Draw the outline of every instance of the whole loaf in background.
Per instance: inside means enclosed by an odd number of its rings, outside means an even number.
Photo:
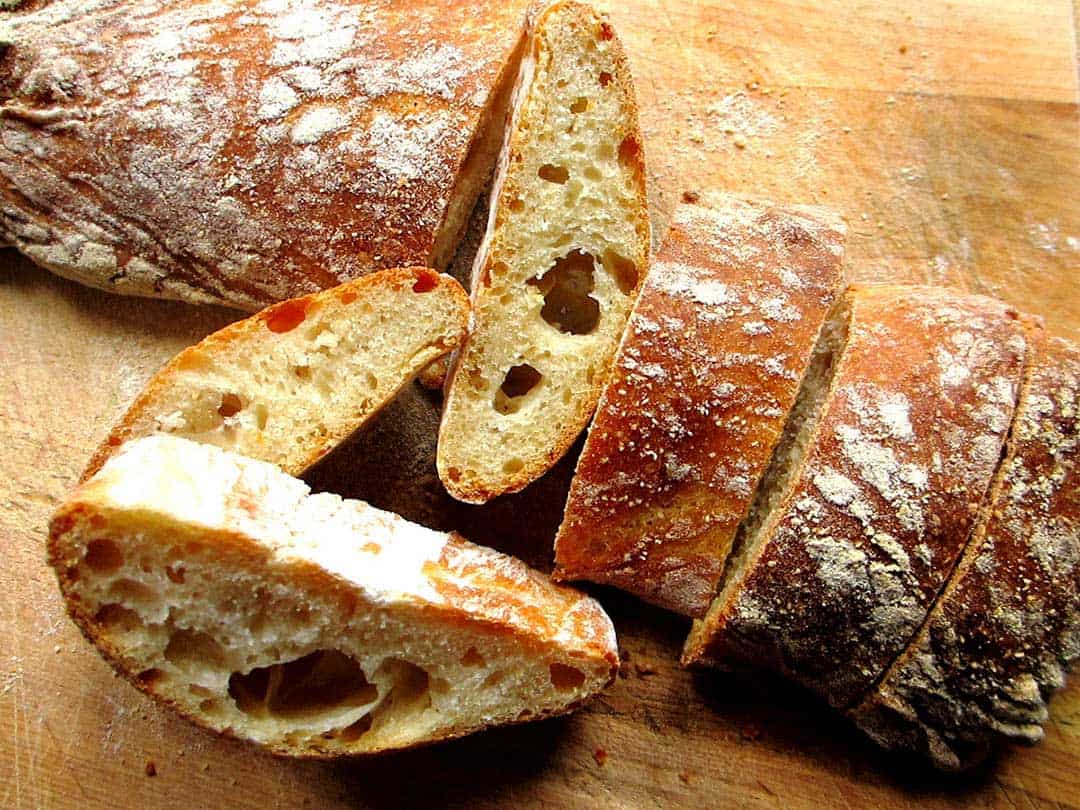
[[[0,17],[0,239],[60,275],[113,292],[229,305],[249,310],[325,288],[381,268],[419,264],[444,269],[498,150],[503,114],[523,32],[525,2],[494,0],[448,3],[431,0],[385,3],[372,0],[61,0]]]

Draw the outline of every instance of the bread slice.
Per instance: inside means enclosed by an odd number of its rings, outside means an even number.
[[[363,425],[428,363],[456,348],[465,333],[469,307],[467,295],[455,280],[426,268],[400,268],[383,271],[312,295],[279,303],[249,318],[231,324],[177,355],[152,379],[96,453],[83,477],[88,479],[124,441],[158,431],[212,444],[279,465],[290,474],[300,474]]]
[[[1036,334],[1025,389],[1013,425],[1007,458],[999,473],[995,495],[975,539],[965,552],[953,577],[916,639],[892,666],[876,690],[851,715],[874,740],[889,748],[913,750],[928,755],[939,768],[958,769],[974,765],[1002,739],[1033,743],[1042,739],[1050,693],[1063,684],[1068,666],[1080,656],[1080,347]]]
[[[526,0],[478,0],[448,4],[439,0],[293,0],[277,3],[191,3],[180,0],[57,0],[0,17],[0,135],[4,145],[0,176],[0,240],[62,276],[117,293],[221,303],[249,310],[332,286],[379,269],[420,264],[445,270],[475,200],[495,163],[524,38]]]
[[[999,301],[926,287],[856,287],[847,298],[846,336],[831,338],[835,372],[812,378],[758,496],[719,595],[704,620],[695,625],[684,652],[685,662],[734,661],[765,666],[786,674],[820,693],[834,706],[845,709],[864,696],[916,634],[964,548],[998,465],[1015,406],[1026,348],[1024,329],[1015,312]]]
[[[493,725],[568,712],[613,680],[618,662],[613,626],[596,602],[533,571],[515,559],[329,493],[311,495],[307,486],[271,465],[177,437],[157,435],[131,441],[61,507],[50,524],[49,553],[72,618],[111,664],[138,688],[204,727],[293,756],[328,757],[396,749],[462,735]]]
[[[610,24],[585,5],[561,2],[547,8],[536,18],[516,93],[513,116],[494,185],[487,233],[474,265],[472,297],[474,309],[469,336],[452,368],[439,437],[437,467],[447,491],[464,502],[481,503],[503,493],[518,491],[547,471],[569,448],[592,415],[630,311],[646,272],[650,236],[641,137],[631,75],[623,49]]]
[[[658,605],[690,616],[704,615],[714,595],[737,528],[745,516],[795,399],[822,325],[843,287],[841,260],[845,227],[825,209],[751,204],[723,195],[703,195],[700,205],[681,205],[639,296],[577,466],[556,544],[556,579],[584,579],[615,585]]]

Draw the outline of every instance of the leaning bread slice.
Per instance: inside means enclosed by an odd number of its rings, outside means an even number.
[[[276,464],[291,474],[300,474],[360,427],[430,362],[454,349],[465,333],[469,307],[467,297],[457,281],[426,268],[400,268],[380,272],[322,292],[276,304],[251,317],[229,325],[179,354],[154,376],[92,459],[83,479],[91,476],[122,443],[136,437],[161,431],[215,445]]]
[[[616,585],[658,605],[691,616],[703,616],[712,600],[733,540],[794,403],[821,328],[842,287],[843,224],[824,209],[751,204],[720,195],[677,209],[672,227],[644,283],[578,464],[556,544],[556,579],[584,579]]]
[[[916,640],[892,666],[878,687],[851,715],[870,736],[887,747],[912,750],[929,756],[937,766],[953,770],[977,763],[998,741],[1009,739],[1033,743],[1042,739],[1050,693],[1064,683],[1067,668],[1080,654],[1080,348],[1059,339],[1035,339],[1025,390],[1012,429],[1008,456],[999,473],[996,495],[974,542],[964,554],[953,577]]]
[[[532,571],[519,561],[333,494],[310,495],[308,486],[269,464],[176,437],[157,435],[130,442],[60,508],[51,524],[49,551],[72,618],[115,668],[138,687],[203,726],[289,755],[325,757],[400,748],[466,734],[488,726],[567,712],[612,681],[618,660],[612,624],[597,603]]]
[[[521,489],[544,473],[566,452],[591,417],[646,269],[649,235],[641,136],[631,75],[624,52],[610,25],[585,5],[560,2],[542,12],[535,22],[516,93],[514,114],[493,190],[488,229],[473,269],[473,316],[469,336],[452,370],[439,437],[437,464],[440,478],[453,497],[476,504]]]
[[[683,656],[687,662],[731,661],[772,667],[817,691],[836,707],[847,708],[863,696],[916,634],[965,545],[994,474],[1015,407],[1027,342],[1017,314],[999,301],[929,287],[884,287],[855,288],[847,297],[846,335],[833,340],[834,375],[804,390],[729,565],[721,591],[705,619],[695,625]]]

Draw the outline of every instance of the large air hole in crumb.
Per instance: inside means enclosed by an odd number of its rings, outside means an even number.
[[[574,250],[555,261],[551,268],[540,277],[528,280],[528,284],[539,288],[544,297],[544,304],[540,312],[545,321],[562,332],[572,334],[588,334],[595,329],[599,321],[600,309],[599,302],[590,296],[594,286],[594,274],[597,264],[596,258],[591,254],[581,250]]]
[[[242,410],[244,406],[240,397],[233,393],[226,393],[221,396],[221,401],[217,410],[219,415],[224,418],[228,418],[234,416]]]
[[[469,667],[482,667],[486,664],[484,657],[477,651],[475,647],[469,647],[461,660],[461,665]]]
[[[516,474],[522,470],[524,466],[524,460],[515,457],[507,460],[503,465],[503,472],[510,475]]]
[[[569,171],[564,167],[551,164],[543,164],[538,171],[538,176],[545,181],[557,184],[565,184],[569,176]]]
[[[139,605],[152,605],[159,601],[159,595],[150,587],[136,580],[127,578],[121,578],[112,583],[108,591],[111,598],[118,602]]]
[[[181,629],[173,633],[164,651],[165,659],[180,669],[186,671],[193,671],[209,666],[219,668],[224,665],[225,652],[215,639],[205,633],[188,629]]]
[[[550,680],[557,690],[563,691],[580,688],[584,684],[586,676],[582,671],[574,667],[560,663],[554,662],[549,667]]]
[[[110,603],[102,606],[95,615],[95,621],[110,630],[128,632],[144,627],[140,616],[134,611],[119,604]]]
[[[612,80],[613,77],[611,73],[606,71],[602,71],[599,75],[599,82],[602,87],[606,87]]]
[[[123,554],[115,542],[106,538],[101,538],[91,541],[87,546],[87,551],[84,559],[88,567],[97,572],[110,573],[119,569],[123,563]]]
[[[426,670],[410,662],[400,659],[389,659],[379,668],[391,670],[394,683],[385,702],[378,707],[376,715],[393,710],[395,714],[410,714],[422,711],[431,705],[430,688],[430,677]]]
[[[570,106],[570,111],[576,114],[583,113],[588,110],[589,102],[586,97],[578,97]]]
[[[509,369],[500,388],[496,391],[493,405],[500,414],[508,414],[516,412],[521,406],[524,397],[530,393],[542,380],[542,374],[529,364],[519,364]]]
[[[637,286],[639,276],[637,267],[633,261],[622,256],[613,250],[607,249],[602,256],[603,267],[613,276],[621,292],[627,295],[631,294]]]
[[[353,658],[336,650],[319,650],[295,660],[254,669],[247,673],[234,672],[229,679],[228,693],[242,712],[250,715],[278,717],[288,719],[312,719],[330,711],[361,707],[376,701],[378,689],[369,682],[360,666]]]

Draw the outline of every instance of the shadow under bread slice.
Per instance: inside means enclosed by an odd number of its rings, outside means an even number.
[[[330,493],[311,495],[308,486],[272,465],[174,436],[156,435],[130,441],[64,503],[52,519],[48,549],[70,615],[108,661],[138,688],[206,728],[293,756],[330,757],[402,748],[466,734],[486,727],[568,712],[613,681],[619,661],[612,624],[596,601],[550,580],[510,557]]]
[[[468,337],[452,366],[438,442],[437,472],[450,494],[467,503],[483,503],[501,494],[519,491],[546,472],[571,446],[592,415],[630,311],[646,273],[650,240],[642,146],[633,83],[625,53],[610,24],[588,6],[560,1],[541,12],[534,23],[516,91],[513,116],[496,175],[486,235],[475,261],[472,282],[473,314]]]
[[[1067,668],[1080,654],[1080,348],[1035,330],[1026,381],[993,495],[972,543],[965,551],[949,583],[916,639],[893,664],[877,687],[850,715],[876,741],[889,748],[912,750],[930,757],[939,768],[958,769],[977,763],[999,742],[1008,740],[1032,743],[1042,740],[1050,694],[1064,683]]]
[[[457,282],[428,268],[401,268],[382,271],[319,293],[282,302],[224,328],[180,353],[154,376],[98,450],[83,477],[90,477],[123,442],[159,431],[215,445],[276,464],[291,474],[300,474],[356,431],[430,362],[456,348],[465,333],[469,308],[467,296]]]
[[[631,317],[578,464],[556,545],[556,579],[583,579],[615,585],[663,607],[691,616],[703,616],[712,600],[738,526],[745,517],[792,408],[822,327],[843,288],[842,256],[845,227],[826,209],[747,202],[721,194],[706,194],[700,204],[684,204],[675,211],[673,226],[651,267]]]
[[[844,710],[866,694],[918,630],[967,543],[998,464],[1016,404],[1026,347],[1024,328],[1016,313],[1000,301],[935,288],[883,286],[854,288],[845,296],[846,334],[827,350],[833,370],[805,389],[727,568],[721,592],[704,620],[695,623],[683,654],[685,663],[723,663],[726,659],[767,667],[787,675],[823,695],[831,704]]]

